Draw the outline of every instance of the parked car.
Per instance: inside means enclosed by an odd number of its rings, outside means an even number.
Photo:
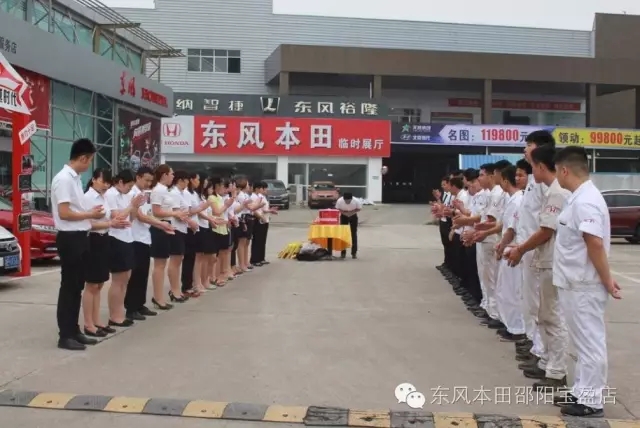
[[[279,180],[264,180],[267,185],[267,193],[266,193],[270,206],[277,207],[285,210],[289,209],[290,205],[289,193],[288,190],[283,182]]]
[[[611,237],[624,238],[629,242],[636,243],[640,243],[640,191],[634,190],[609,190],[601,192],[608,206],[611,223]]]
[[[333,208],[340,196],[339,193],[339,188],[336,187],[333,182],[327,181],[316,181],[311,184],[308,189],[308,208]]]
[[[31,251],[31,260],[47,260],[52,259],[58,256],[56,240],[56,236],[57,232],[55,228],[53,218],[51,214],[43,211],[32,211]],[[0,225],[9,231],[13,231],[12,210],[12,202],[0,196]]]
[[[0,275],[8,275],[19,271],[21,266],[22,252],[15,236],[6,229],[0,226]]]

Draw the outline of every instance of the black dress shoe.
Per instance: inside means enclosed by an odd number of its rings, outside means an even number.
[[[356,254],[352,254],[352,259],[357,259],[357,255]]]
[[[264,260],[266,261],[262,261],[261,264],[264,265],[269,265],[270,263],[271,262]]]
[[[538,379],[540,380],[545,379],[546,375],[546,374],[545,370],[543,370],[536,366],[529,369],[524,369],[523,372],[524,376],[528,378],[534,379]]]
[[[125,319],[123,322],[119,323],[109,320],[109,326],[120,327],[128,327],[134,324],[134,323],[132,320],[128,319],[125,318]]]
[[[116,330],[113,328],[109,326],[96,326],[98,329],[103,331],[107,333],[107,334],[111,334],[116,333]]]
[[[126,314],[126,318],[130,320],[139,321],[143,321],[147,318],[138,312],[130,312]]]
[[[84,334],[85,336],[94,337],[105,337],[109,334],[107,332],[101,329],[97,328],[95,332],[89,331],[89,330],[85,328],[84,330]]]
[[[494,329],[498,329],[503,328],[505,327],[502,322],[499,321],[494,319],[491,319],[487,325],[489,328]]]
[[[589,418],[600,418],[604,417],[604,413],[603,409],[597,409],[581,404],[576,403],[562,407],[560,411],[562,415],[578,417]]]
[[[83,344],[72,338],[68,338],[64,339],[60,338],[58,342],[58,348],[68,350],[76,351],[85,350],[86,348],[87,347]]]
[[[83,345],[94,345],[98,343],[97,339],[90,338],[81,333],[77,333],[74,339],[78,342]]]
[[[157,312],[151,310],[145,306],[141,306],[143,307],[138,311],[141,315],[146,316],[156,316],[157,314]]]

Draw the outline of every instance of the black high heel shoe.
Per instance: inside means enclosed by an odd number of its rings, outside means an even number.
[[[84,330],[84,334],[85,336],[94,337],[100,337],[98,338],[106,337],[108,333],[102,329],[98,328],[97,328],[95,332],[91,332],[91,331],[85,328]]]
[[[176,297],[172,291],[171,290],[168,294],[172,302],[184,303],[185,302],[189,299],[188,298],[187,296]]]
[[[155,309],[166,311],[172,309],[173,307],[173,305],[169,304],[162,305],[157,302],[155,298],[152,298],[152,303]]]

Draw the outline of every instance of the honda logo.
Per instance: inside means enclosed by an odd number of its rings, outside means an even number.
[[[260,97],[261,105],[263,113],[270,114],[277,114],[279,108],[279,104],[280,98],[278,97]]]
[[[177,123],[165,123],[163,126],[163,135],[167,137],[177,137],[181,135],[181,125]]]

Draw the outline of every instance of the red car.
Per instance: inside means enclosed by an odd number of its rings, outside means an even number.
[[[634,190],[609,190],[601,192],[608,206],[609,210],[611,225],[611,236],[615,238],[624,238],[629,242],[636,243],[640,243],[640,191]]]
[[[52,215],[50,213],[39,211],[32,211],[31,251],[31,260],[47,260],[52,259],[58,256],[56,241],[56,232]],[[0,226],[1,226],[13,233],[12,216],[12,206],[11,202],[4,198],[0,197]]]

